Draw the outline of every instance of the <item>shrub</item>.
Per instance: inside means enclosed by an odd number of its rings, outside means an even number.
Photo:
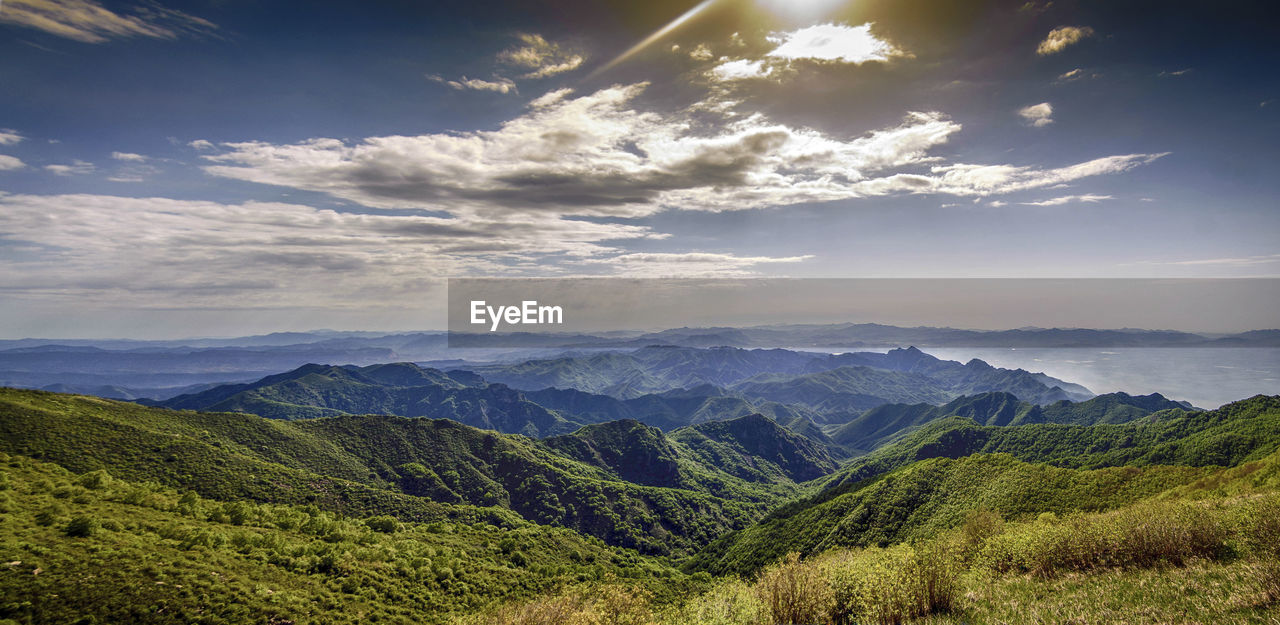
[[[716,585],[706,592],[681,606],[670,614],[663,622],[667,625],[767,625],[771,623],[766,616],[766,611],[754,587],[747,583],[737,579],[732,579]]]
[[[983,507],[969,511],[965,516],[965,519],[959,531],[961,553],[967,559],[979,553],[988,539],[1004,531],[1004,521],[999,512]]]
[[[647,596],[634,589],[617,585],[604,585],[591,588],[565,592],[515,604],[507,604],[488,614],[475,617],[470,621],[473,625],[647,625],[653,621]]]
[[[764,572],[757,583],[757,594],[772,622],[778,625],[812,625],[830,622],[835,600],[825,572],[812,562],[801,561],[798,553],[791,552],[780,562]]]
[[[1163,564],[1181,565],[1194,558],[1217,558],[1225,554],[1229,532],[1217,514],[1199,504],[1178,502],[1144,504],[1102,514],[1076,516],[1060,522],[1052,519],[1041,519],[990,539],[982,550],[981,559],[987,567],[998,572],[1022,571],[1044,576],[1052,576],[1062,571],[1086,571],[1109,567],[1145,567]]]
[[[71,519],[63,529],[64,534],[70,537],[87,537],[93,535],[98,529],[98,523],[91,517],[84,515],[77,515]]]
[[[859,552],[848,552],[832,560],[832,583],[835,602],[832,620],[839,623],[850,622],[886,624],[897,624],[910,619],[951,610],[958,592],[958,576],[957,555],[945,542],[937,541],[918,546],[899,545],[886,549],[871,549]]]
[[[50,526],[57,522],[57,520],[65,514],[65,508],[56,504],[45,508],[36,514],[34,517],[35,522],[41,526]]]
[[[92,490],[102,490],[110,487],[114,479],[104,470],[95,470],[97,471],[88,472],[80,476],[77,481],[80,486]]]
[[[383,533],[393,533],[397,531],[399,527],[399,521],[395,517],[384,515],[382,516],[376,516],[365,520],[365,525],[375,531]]]

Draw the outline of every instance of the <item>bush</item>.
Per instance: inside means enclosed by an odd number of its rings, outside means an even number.
[[[837,562],[832,565],[832,583],[835,600],[833,620],[840,623],[846,622],[895,624],[926,615],[950,611],[959,592],[957,554],[942,541],[917,546],[899,545],[886,549],[872,549],[860,552],[848,552],[833,559]]]
[[[87,537],[93,535],[98,529],[98,523],[93,518],[83,515],[77,515],[71,519],[63,529],[64,534],[70,537]]]
[[[1063,571],[1087,571],[1110,567],[1146,567],[1162,564],[1182,565],[1193,558],[1220,558],[1227,549],[1228,530],[1220,517],[1202,505],[1180,502],[1143,504],[1108,513],[1076,516],[1060,522],[1053,519],[1040,519],[988,540],[980,558],[987,567],[997,572],[1029,572],[1043,576],[1052,576]]]
[[[65,508],[59,505],[55,504],[44,509],[37,513],[33,518],[38,525],[47,527],[56,523],[65,513]]]
[[[718,584],[705,593],[679,607],[663,621],[667,625],[770,625],[770,621],[754,587],[736,578]]]
[[[77,481],[80,486],[92,490],[102,490],[110,487],[114,479],[104,470],[95,470],[97,471],[88,472],[80,476]]]
[[[383,533],[395,533],[399,528],[399,522],[397,518],[390,516],[383,515],[369,518],[365,520],[365,525],[375,531]]]
[[[604,585],[591,588],[565,592],[516,604],[507,604],[488,614],[473,618],[470,622],[475,625],[647,625],[653,621],[648,596],[634,589],[617,585]]]
[[[757,594],[772,622],[778,625],[811,625],[831,622],[835,600],[825,572],[814,563],[800,560],[799,554],[791,552],[782,561],[765,571],[757,583]]]

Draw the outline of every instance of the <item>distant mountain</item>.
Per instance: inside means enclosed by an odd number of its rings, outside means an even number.
[[[859,412],[883,403],[919,401],[941,403],[960,395],[991,391],[1013,392],[1025,400],[1040,403],[1092,397],[1092,393],[1080,386],[1021,370],[998,369],[976,359],[966,364],[938,359],[914,348],[892,350],[885,354],[868,352],[832,355],[818,352],[725,348],[699,349],[676,347],[648,347],[630,352],[610,352],[467,368],[488,380],[530,391],[548,388],[571,389],[625,399],[707,385],[727,387],[745,396],[785,403],[799,403],[828,412]],[[846,367],[852,369],[821,375]]]
[[[877,406],[829,433],[832,440],[852,451],[872,450],[901,435],[930,422],[950,416],[966,417],[982,425],[1006,426],[1045,423],[1085,425],[1130,422],[1161,410],[1174,409],[1192,409],[1188,403],[1169,400],[1158,394],[1134,396],[1123,393],[1104,394],[1082,402],[1063,400],[1044,406],[1022,401],[1012,393],[991,392],[958,398],[940,406],[928,404],[888,404]]]
[[[246,412],[269,418],[294,419],[356,414],[389,414],[410,417],[447,418],[476,427],[537,437],[572,431],[581,426],[526,399],[521,393],[500,384],[488,384],[463,372],[451,374],[406,363],[395,363],[362,367],[309,364],[289,372],[267,377],[252,383],[220,386],[196,394],[180,396],[152,404],[168,408],[213,411]]]

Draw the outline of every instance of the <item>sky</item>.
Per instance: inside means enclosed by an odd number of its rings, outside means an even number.
[[[1280,53],[1263,3],[878,0],[331,2],[0,0],[0,336],[169,338],[328,328],[382,330],[438,327],[445,278],[535,276],[893,278],[1231,278],[1280,276],[1280,222],[1275,179],[1280,128]]]

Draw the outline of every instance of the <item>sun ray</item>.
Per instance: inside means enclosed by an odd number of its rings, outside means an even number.
[[[614,67],[643,50],[702,12],[718,0],[704,0],[630,48],[609,62],[593,71],[586,79],[592,79]]]

